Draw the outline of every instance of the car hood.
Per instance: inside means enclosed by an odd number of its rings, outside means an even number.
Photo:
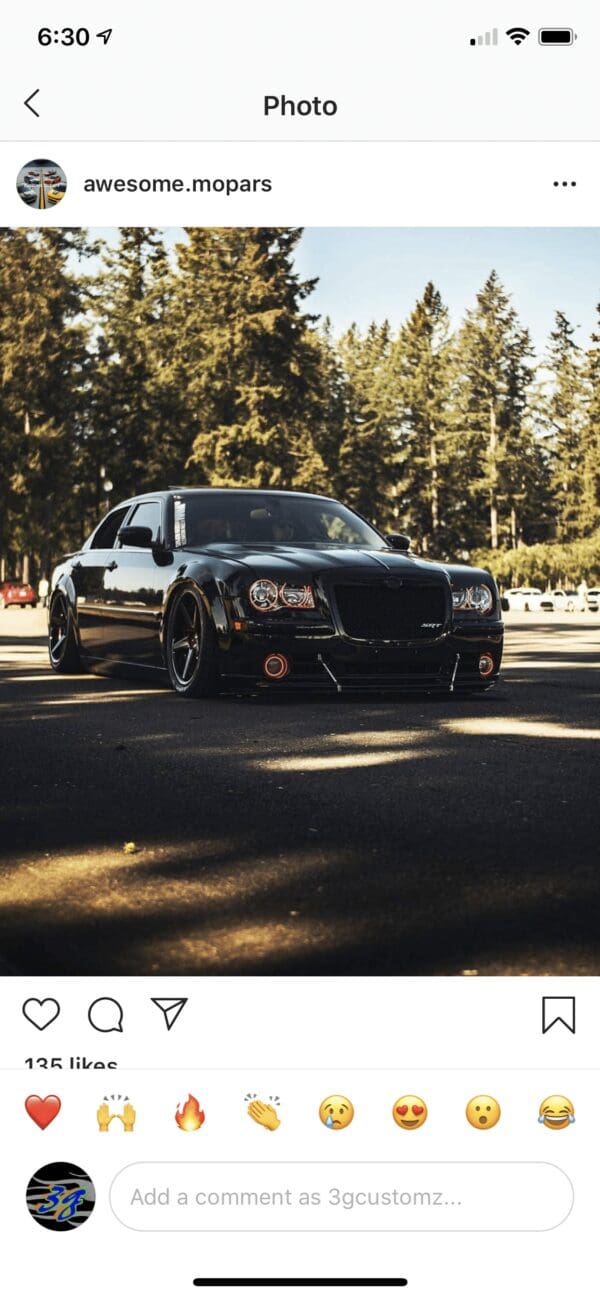
[[[266,576],[288,578],[296,573],[299,578],[333,572],[345,571],[374,577],[379,574],[384,579],[392,575],[407,575],[419,572],[424,576],[438,574],[448,576],[446,566],[419,559],[415,556],[391,551],[375,551],[333,546],[324,548],[291,546],[284,545],[255,550],[235,545],[212,545],[197,550],[187,547],[186,553],[217,558],[240,570],[245,569]]]

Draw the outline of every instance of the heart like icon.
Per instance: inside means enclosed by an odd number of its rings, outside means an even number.
[[[54,998],[46,998],[42,1000],[34,998],[30,998],[23,1003],[22,1012],[26,1019],[41,1031],[47,1027],[60,1015],[60,1005]]]
[[[55,1095],[49,1095],[42,1099],[39,1095],[29,1095],[25,1101],[25,1108],[28,1115],[37,1125],[40,1129],[44,1130],[57,1116],[61,1108],[61,1100]]]

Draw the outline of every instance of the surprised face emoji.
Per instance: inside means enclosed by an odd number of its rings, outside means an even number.
[[[478,1095],[470,1100],[466,1108],[466,1117],[471,1126],[479,1130],[487,1130],[495,1126],[499,1121],[501,1114],[500,1106],[495,1099],[487,1095]]]

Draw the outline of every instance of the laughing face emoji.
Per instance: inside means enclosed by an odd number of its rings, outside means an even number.
[[[407,1095],[399,1098],[395,1103],[392,1112],[394,1120],[398,1126],[405,1130],[411,1130],[421,1127],[427,1119],[427,1107],[422,1099],[413,1095]]]
[[[553,1095],[546,1098],[540,1105],[538,1122],[553,1130],[560,1130],[566,1128],[575,1122],[574,1107],[571,1101],[563,1095]]]

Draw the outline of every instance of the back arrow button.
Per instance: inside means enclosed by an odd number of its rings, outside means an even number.
[[[24,104],[38,119],[40,115],[34,107],[32,106],[31,101],[39,92],[39,88],[32,92],[29,96],[24,102]]]

